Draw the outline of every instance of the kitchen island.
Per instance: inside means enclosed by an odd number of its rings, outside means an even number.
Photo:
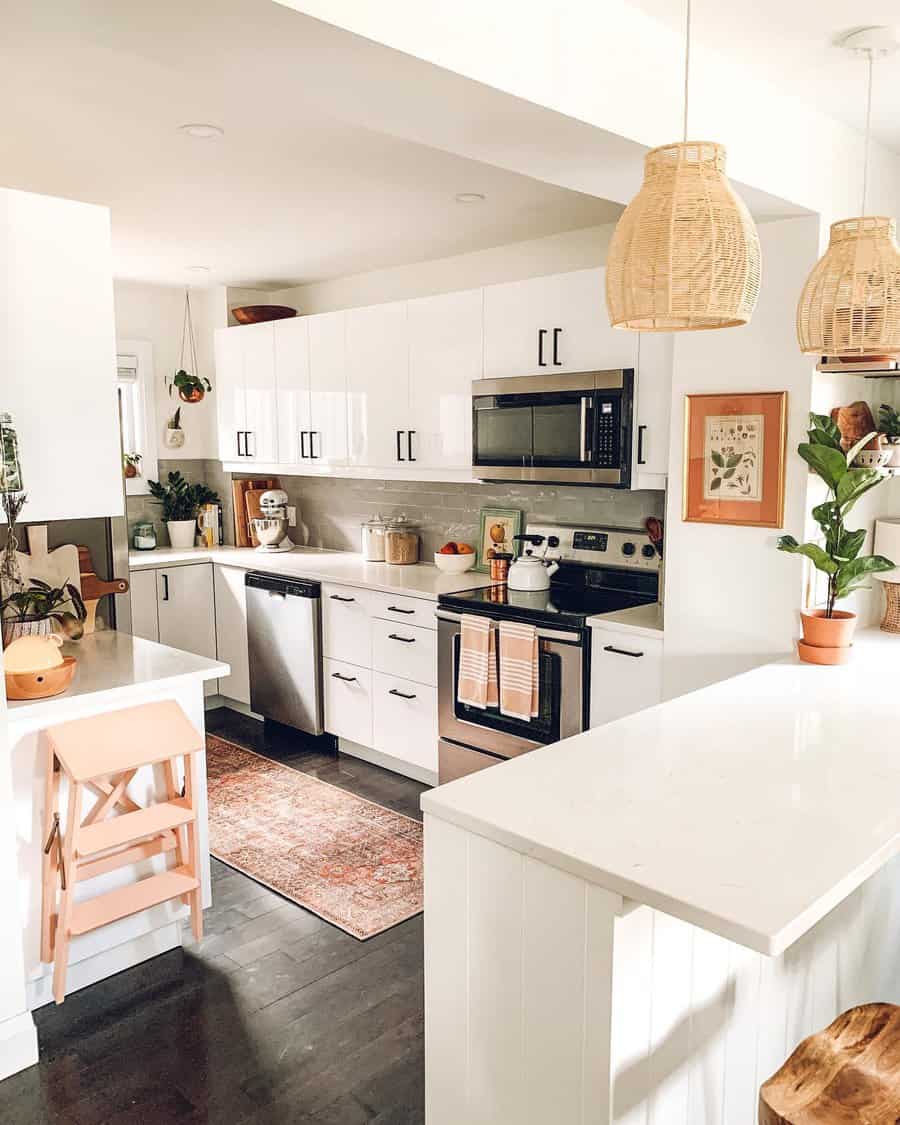
[[[898,639],[871,629],[859,634],[851,665],[823,669],[789,660],[768,665],[423,794],[426,830],[426,1076],[429,1125],[553,1121],[675,1125],[752,1122],[759,1086],[807,1035],[856,1002],[900,1000],[900,892],[900,759],[896,751]]]
[[[52,967],[40,960],[41,856],[47,827],[43,822],[45,753],[42,733],[50,725],[151,701],[174,698],[199,730],[204,731],[204,682],[228,673],[228,665],[113,631],[95,633],[78,643],[64,646],[64,652],[78,657],[78,668],[72,686],[65,694],[48,699],[8,703],[8,763],[11,775],[10,808],[1,810],[14,823],[18,861],[18,906],[23,932],[27,1006],[32,1009],[50,1001]],[[177,902],[166,903],[72,940],[67,989],[69,993],[180,944],[180,919],[188,909]],[[166,856],[157,856],[132,866],[125,866],[90,880],[88,897],[163,869]],[[202,884],[204,907],[210,904],[204,755],[200,755],[199,827],[203,873]],[[137,772],[129,787],[130,794],[141,803],[161,784],[161,775],[155,767],[146,767]]]

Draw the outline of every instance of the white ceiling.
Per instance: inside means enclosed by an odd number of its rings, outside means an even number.
[[[105,204],[112,208],[116,276],[160,282],[186,282],[186,266],[208,266],[213,281],[275,288],[454,254],[615,220],[620,206],[329,117],[329,103],[303,66],[303,51],[311,49],[316,24],[266,0],[159,0],[151,4],[113,0],[35,0],[28,4],[3,4],[0,87],[7,109],[0,142],[0,184]],[[200,121],[222,125],[226,136],[218,141],[197,141],[178,132],[179,124]],[[466,206],[454,201],[456,192],[483,192],[486,203]]]
[[[900,0],[790,0],[692,0],[692,38],[749,68],[780,90],[818,107],[822,112],[862,131],[865,124],[866,62],[834,45],[845,33],[865,26],[900,26]],[[900,53],[875,63],[872,118],[873,136],[900,153]],[[636,7],[679,31],[684,28],[686,0],[628,0]]]

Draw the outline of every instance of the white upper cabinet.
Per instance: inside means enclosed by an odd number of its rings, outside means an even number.
[[[407,316],[407,302],[395,302],[349,310],[346,314],[346,359],[349,445],[348,459],[351,466],[408,468],[412,447],[412,425],[409,398],[409,362]]]
[[[117,373],[109,211],[103,207],[12,190],[0,190],[0,297],[3,307],[3,332],[0,336],[0,411],[10,412],[17,433],[24,488],[29,498],[21,516],[23,522],[115,516],[125,511],[117,395]]]
[[[605,272],[602,267],[490,286],[484,289],[484,378],[497,378],[612,369],[635,366],[637,343],[635,334],[612,329],[609,324],[605,301]]]
[[[309,454],[309,434],[311,430],[310,393],[309,318],[297,317],[276,322],[274,328],[274,356],[276,378],[277,440],[279,460],[284,463],[298,463]]]
[[[408,304],[410,398],[412,436],[412,454],[414,462],[433,469],[466,469],[471,466],[472,446],[471,384],[483,374],[483,326],[482,307],[483,291],[478,289],[412,300]]]
[[[636,489],[660,489],[665,487],[668,468],[673,360],[673,336],[668,333],[641,333],[639,343],[639,356],[635,379],[635,425],[633,446],[632,487]]]
[[[346,313],[340,311],[306,317],[309,337],[310,438],[306,444],[307,457],[321,465],[346,465],[348,450],[347,365],[346,348]]]
[[[217,330],[216,335],[216,369],[220,456],[227,461],[272,463],[278,460],[276,421],[276,395],[274,341],[274,327],[272,322]]]

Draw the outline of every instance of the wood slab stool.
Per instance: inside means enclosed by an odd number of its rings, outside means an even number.
[[[204,748],[201,736],[174,699],[122,709],[53,726],[47,729],[41,946],[42,961],[54,963],[53,992],[57,1005],[64,1001],[70,939],[177,897],[190,906],[194,937],[202,938],[199,842],[197,828],[198,767],[195,754]],[[175,866],[131,884],[75,902],[75,887],[83,881],[169,851],[175,853]],[[159,764],[164,769],[165,799],[146,806],[138,805],[126,791],[140,767]],[[66,822],[60,822],[59,793],[63,777],[68,785]],[[85,816],[83,801],[89,791],[98,799]],[[177,758],[183,759],[183,787],[177,782]]]
[[[804,1040],[780,1069],[760,1089],[758,1125],[893,1125],[900,1120],[900,1007],[883,1003],[873,1003],[851,1009],[839,1016],[828,1028]]]

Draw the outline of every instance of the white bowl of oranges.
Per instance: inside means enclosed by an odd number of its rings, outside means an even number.
[[[474,548],[468,544],[460,542],[448,541],[434,556],[435,565],[443,572],[453,574],[461,574],[469,570],[474,566],[476,559]]]

